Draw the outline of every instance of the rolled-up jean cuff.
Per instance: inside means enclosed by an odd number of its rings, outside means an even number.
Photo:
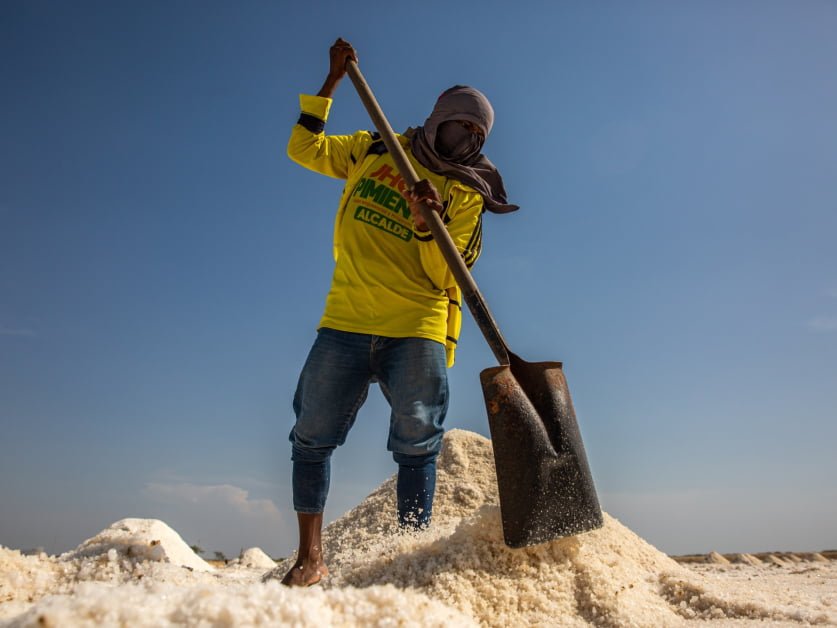
[[[310,448],[302,447],[294,443],[292,446],[292,455],[291,460],[295,463],[309,464],[313,465],[327,462],[330,458],[334,449],[333,447],[325,448]],[[292,431],[291,440],[294,441],[294,435]]]
[[[320,514],[324,512],[322,509],[318,510],[310,508],[303,507],[299,507],[294,505],[295,512],[303,514]]]
[[[435,462],[439,452],[434,452],[423,455],[408,455],[397,452],[393,452],[393,459],[397,464],[412,467],[422,467],[428,464]]]
[[[310,514],[316,514],[324,512],[324,505],[301,504],[294,500],[294,511],[299,513]]]

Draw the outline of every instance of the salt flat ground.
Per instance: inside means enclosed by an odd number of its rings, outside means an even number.
[[[772,626],[837,625],[837,562],[822,555],[735,556],[736,564],[714,554],[710,563],[677,563],[605,513],[603,527],[588,533],[514,551],[504,545],[490,442],[477,434],[455,430],[447,433],[440,461],[433,528],[409,535],[399,531],[392,515],[395,509],[395,483],[392,477],[324,531],[324,551],[332,574],[318,586],[303,590],[283,588],[277,581],[293,563],[289,558],[277,564],[255,547],[227,565],[213,566],[195,555],[177,533],[160,520],[124,519],[97,534],[62,556],[24,556],[18,551],[0,547],[0,626],[503,626],[648,626]]]
[[[136,562],[128,570],[105,557],[74,569],[63,569],[56,558],[21,556],[19,552],[0,549],[0,626],[173,626],[324,625],[418,626],[501,625],[489,616],[474,616],[388,584],[364,589],[315,587],[307,590],[288,590],[273,582],[261,583],[267,565],[236,561],[206,573],[155,561]],[[837,625],[837,561],[801,562],[786,566],[737,564],[689,564],[683,581],[690,583],[679,595],[670,593],[667,602],[674,612],[662,617],[658,609],[643,608],[614,622],[614,617],[581,616],[578,605],[549,620],[542,619],[531,625],[554,626],[672,626],[676,625],[767,626]],[[723,597],[705,595],[705,591],[724,591]]]
[[[824,625],[837,625],[837,561],[831,560],[826,563],[814,563],[802,562],[787,566],[765,565],[756,566],[739,564],[731,565],[689,565],[690,569],[704,577],[711,586],[724,589],[740,599],[746,596],[789,609],[797,609],[800,621],[767,622],[771,625],[804,625],[810,623]],[[713,625],[764,625],[750,620],[725,618],[709,622]],[[811,618],[811,622],[805,621],[804,617]]]

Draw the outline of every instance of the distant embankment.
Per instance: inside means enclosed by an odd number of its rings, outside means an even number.
[[[791,566],[798,563],[809,562],[827,562],[831,560],[837,560],[837,550],[825,550],[818,552],[765,552],[749,554],[745,553],[739,553],[721,554],[713,551],[707,554],[694,554],[670,557],[681,564],[771,564],[779,566]]]

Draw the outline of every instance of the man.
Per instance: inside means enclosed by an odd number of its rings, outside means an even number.
[[[399,137],[422,181],[409,191],[382,142],[366,130],[350,136],[325,136],[324,128],[335,89],[344,76],[347,59],[358,60],[352,45],[339,38],[330,50],[330,72],[317,96],[300,96],[302,113],[287,145],[290,158],[308,169],[347,181],[336,217],[334,240],[335,271],[316,339],[302,371],[294,400],[296,423],[291,433],[293,469],[293,497],[300,532],[297,562],[281,582],[301,587],[315,584],[328,573],[322,556],[321,529],[330,476],[330,458],[333,450],[344,442],[372,382],[378,382],[392,409],[388,447],[398,465],[397,496],[399,525],[409,529],[421,529],[430,524],[436,476],[435,461],[441,447],[448,398],[447,367],[451,366],[462,317],[457,286],[418,209],[422,202],[438,213],[469,268],[481,251],[481,219],[484,208],[501,213],[518,209],[506,203],[502,180],[496,169],[480,152],[493,123],[493,111],[487,99],[474,88],[457,86],[443,93],[424,126]]]

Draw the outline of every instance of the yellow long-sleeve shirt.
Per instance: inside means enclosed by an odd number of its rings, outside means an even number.
[[[288,145],[288,156],[301,165],[319,173],[347,180],[336,217],[334,235],[335,268],[320,327],[390,337],[421,337],[440,342],[447,347],[448,365],[452,366],[461,323],[460,294],[452,274],[430,234],[416,229],[403,194],[407,189],[388,152],[370,149],[375,139],[368,131],[359,131],[352,135],[325,135],[323,129],[332,101],[328,98],[300,95],[300,103],[303,114],[299,123],[293,127]],[[448,231],[468,266],[473,265],[481,250],[482,196],[467,185],[429,171],[415,160],[408,149],[407,154],[420,178],[428,178],[439,191],[445,207],[442,217]],[[400,143],[407,148],[410,140],[399,135]]]

